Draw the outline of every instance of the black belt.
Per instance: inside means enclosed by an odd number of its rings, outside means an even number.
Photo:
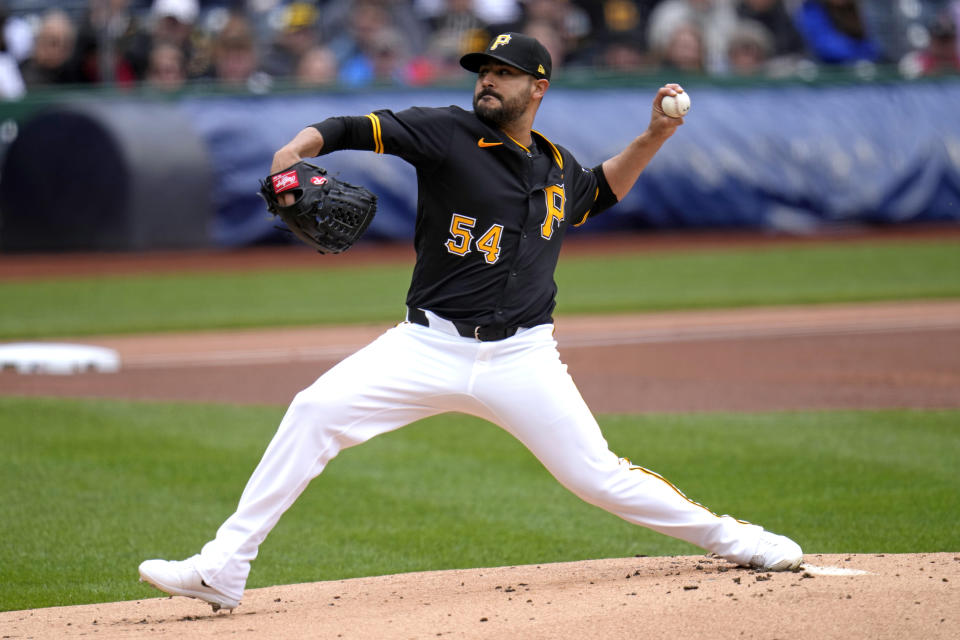
[[[461,337],[470,338],[485,342],[488,341],[498,341],[515,335],[520,327],[482,326],[453,321],[448,321],[454,326]],[[407,317],[409,321],[423,326],[430,327],[429,320],[424,311],[418,308],[412,308],[408,307]]]

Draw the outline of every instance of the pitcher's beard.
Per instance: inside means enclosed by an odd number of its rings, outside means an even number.
[[[479,118],[488,124],[501,129],[518,119],[523,113],[526,107],[526,102],[521,94],[505,100],[501,96],[490,93],[482,93],[474,97],[473,104],[475,112]],[[492,95],[499,100],[499,106],[488,106],[485,102],[481,103],[479,99],[486,95]]]

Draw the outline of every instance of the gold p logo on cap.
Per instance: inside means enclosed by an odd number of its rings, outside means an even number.
[[[507,45],[511,39],[511,35],[507,34],[501,34],[496,37],[494,41],[491,45],[489,50],[494,50],[498,47],[502,45]]]

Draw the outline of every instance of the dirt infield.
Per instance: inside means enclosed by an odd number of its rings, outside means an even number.
[[[169,598],[0,613],[3,638],[242,638],[342,638],[346,640],[384,640],[418,638],[524,639],[663,638],[827,639],[955,639],[960,629],[960,557],[955,553],[902,555],[810,555],[802,571],[772,574],[743,569],[709,557],[669,557],[612,559],[570,563],[417,573],[248,590],[241,606],[232,613],[212,613],[210,607],[196,600]]]
[[[564,359],[589,405],[596,412],[723,410],[735,411],[819,408],[960,407],[960,301],[933,301],[847,305],[558,318],[557,337]],[[84,338],[82,342],[117,350],[124,366],[118,374],[89,373],[69,376],[21,375],[11,371],[0,372],[0,394],[85,396],[240,403],[286,403],[320,374],[389,327],[381,326],[304,328]]]
[[[214,614],[199,601],[169,598],[0,613],[0,635],[4,638],[323,638],[384,639],[403,638],[578,639],[618,637],[799,639],[842,638],[960,638],[960,552],[956,553],[893,555],[810,555],[800,573],[763,574],[705,557],[632,558],[545,565],[432,572],[282,586],[248,591],[237,612]],[[734,411],[824,408],[960,408],[960,301],[918,302],[558,318],[557,337],[562,354],[589,405],[597,412]],[[142,399],[284,404],[330,366],[385,330],[385,325],[85,338],[81,342],[117,349],[124,366],[119,373],[58,376],[0,372],[1,394],[85,396]],[[72,268],[66,256],[53,260],[0,258],[0,277],[20,278],[175,268],[162,256],[78,256]],[[275,251],[250,251],[245,262],[236,254],[178,259],[176,268],[255,268],[276,266]],[[294,253],[292,260],[316,260],[312,254]],[[390,259],[407,259],[401,248]],[[359,251],[354,260],[372,259]]]

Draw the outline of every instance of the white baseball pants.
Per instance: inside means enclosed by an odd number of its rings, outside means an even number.
[[[520,330],[515,336],[493,343],[460,337],[448,322],[428,312],[431,328],[404,322],[329,370],[308,388],[297,394],[244,490],[235,513],[228,518],[193,561],[205,582],[231,597],[241,599],[250,568],[262,541],[310,482],[342,450],[431,415],[453,411],[475,415],[499,425],[525,445],[560,483],[579,497],[626,520],[692,543],[737,563],[748,563],[757,547],[762,528],[725,516],[720,517],[692,502],[661,477],[611,453],[597,423],[559,357],[551,324]]]

